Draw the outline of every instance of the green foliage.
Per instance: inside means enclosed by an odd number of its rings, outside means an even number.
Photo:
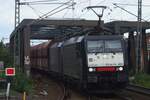
[[[142,73],[139,73],[135,75],[135,79],[131,82],[133,83],[147,88],[150,88],[150,75]]]
[[[33,81],[29,78],[23,73],[19,71],[16,71],[16,74],[13,81],[13,86],[14,90],[15,90],[19,92],[23,92],[32,93],[33,91]]]
[[[0,61],[4,61],[4,66],[7,67],[11,66],[12,65],[12,61],[13,61],[9,51],[9,48],[6,47],[2,41],[0,43]]]
[[[16,70],[16,74],[13,78],[12,83],[12,88],[15,90],[19,92],[24,92],[31,93],[33,90],[33,83],[31,79],[27,77],[24,73],[23,74],[20,69],[20,71],[18,70]],[[13,60],[9,51],[9,48],[5,46],[3,42],[1,40],[0,45],[0,61],[4,61],[4,65],[5,69],[7,67],[11,67],[13,64]],[[2,75],[1,75],[1,76],[5,77]],[[18,68],[17,66],[16,68]]]
[[[5,71],[1,72],[0,73],[0,78],[6,78],[5,73]]]

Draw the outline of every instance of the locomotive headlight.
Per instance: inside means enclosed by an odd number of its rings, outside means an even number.
[[[89,68],[89,72],[93,72],[94,70],[94,68]]]
[[[123,67],[119,67],[119,69],[118,67],[119,71],[123,71]]]

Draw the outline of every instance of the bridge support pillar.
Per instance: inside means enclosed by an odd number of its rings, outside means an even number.
[[[128,47],[129,57],[128,56],[129,59],[129,68],[132,75],[133,73],[133,76],[136,72],[136,58],[135,60],[136,56],[135,50],[136,52],[135,47],[135,40],[134,33],[132,32],[129,33]]]
[[[142,53],[141,58],[141,63],[142,61],[141,67],[141,71],[146,72],[144,73],[148,73],[148,54],[147,47],[146,34],[145,30],[142,30],[142,46],[141,50],[142,48],[141,53],[142,51],[141,55]]]
[[[31,70],[30,65],[30,26],[27,25],[24,29],[23,36],[23,38],[24,42],[23,40],[24,50],[24,71],[29,78],[30,74],[30,68]]]

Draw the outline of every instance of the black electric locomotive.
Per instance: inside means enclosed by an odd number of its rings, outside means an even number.
[[[50,46],[49,51],[49,70],[53,75],[54,76],[60,79],[62,79],[69,84],[73,84],[73,85],[81,88],[87,90],[95,90],[95,91],[99,90],[116,89],[126,85],[128,82],[128,64],[126,51],[124,39],[122,36],[106,35],[101,36],[99,35],[83,35],[81,36],[76,36],[62,41],[56,42]]]
[[[64,38],[60,38],[52,40],[47,43],[44,43],[38,46],[34,46],[31,50],[31,62],[32,68],[41,70],[46,71],[52,76],[59,80],[63,81],[67,84],[72,85],[77,88],[80,89],[87,90],[93,93],[94,92],[107,90],[110,91],[110,90],[124,88],[128,82],[128,61],[126,44],[124,39],[123,36],[117,35],[101,35],[103,34],[110,33],[109,31],[98,26],[94,28],[82,31],[76,34]]]
[[[113,35],[99,35],[99,32],[96,33],[91,31],[87,34],[85,34],[73,36],[69,38],[57,40],[53,40],[46,43],[41,44],[38,46],[34,46],[32,50],[30,51],[35,53],[31,53],[31,64],[34,69],[39,69],[45,71],[47,71],[52,76],[59,80],[61,80],[70,85],[72,85],[78,88],[79,89],[87,90],[91,92],[108,90],[117,89],[125,87],[128,82],[128,65],[127,50],[125,42],[123,36]]]

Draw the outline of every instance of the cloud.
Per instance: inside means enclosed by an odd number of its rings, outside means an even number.
[[[14,19],[14,0],[7,0],[7,2],[3,0],[0,0],[0,39],[3,37],[8,38],[10,34],[13,29]]]

